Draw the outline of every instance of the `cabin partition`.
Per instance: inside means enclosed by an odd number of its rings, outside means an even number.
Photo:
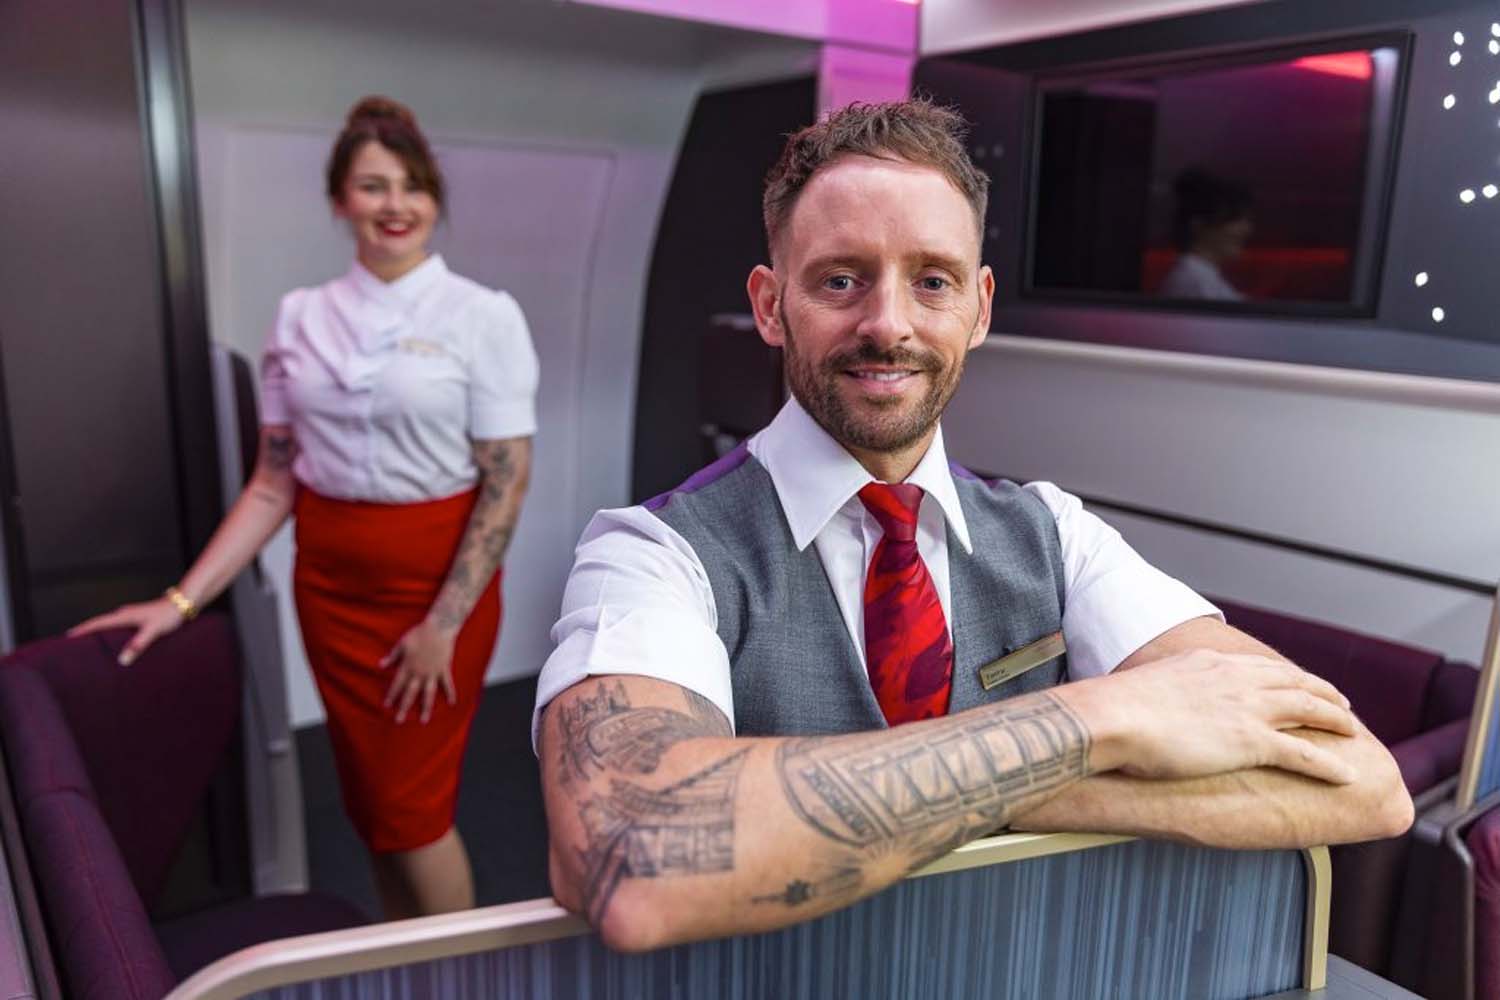
[[[770,933],[704,942],[633,955],[612,952],[576,917],[545,899],[276,942],[227,957],[184,982],[168,1000],[332,998],[653,996],[674,997],[1059,997],[1245,998],[1328,988],[1327,997],[1371,995],[1343,992],[1351,982],[1376,982],[1326,954],[1330,873],[1327,850],[1230,852],[1104,835],[1014,834],[974,841],[876,896],[819,919]]]

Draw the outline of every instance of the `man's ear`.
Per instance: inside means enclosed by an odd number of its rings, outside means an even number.
[[[762,264],[753,268],[747,280],[747,290],[757,329],[764,342],[773,347],[784,347],[785,333],[781,321],[781,287],[779,278],[771,268]]]
[[[988,265],[980,266],[978,278],[979,313],[968,343],[969,349],[973,349],[985,340],[990,329],[993,299],[995,288],[995,280],[992,270]]]

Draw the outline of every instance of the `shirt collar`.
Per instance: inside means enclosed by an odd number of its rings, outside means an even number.
[[[798,550],[804,550],[831,519],[863,486],[875,481],[868,471],[818,424],[793,397],[789,399],[773,421],[755,436],[753,453],[771,476]],[[946,455],[942,430],[939,425],[930,447],[905,482],[921,487],[939,505],[956,538],[967,553],[973,550]]]
[[[441,254],[432,253],[420,264],[392,282],[386,282],[372,273],[356,259],[352,264],[347,278],[362,296],[384,304],[408,308],[415,305],[423,295],[447,274],[448,270]]]

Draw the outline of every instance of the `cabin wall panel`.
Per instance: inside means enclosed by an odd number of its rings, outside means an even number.
[[[954,459],[979,469],[1020,479],[1047,479],[1076,492],[1487,582],[1500,577],[1500,520],[1492,516],[1500,491],[1500,466],[1489,460],[1500,440],[1500,413],[1395,402],[1367,394],[1343,394],[1107,363],[1045,357],[1000,335],[971,355],[965,379],[945,418],[945,434]],[[1124,536],[1169,572],[1220,596],[1283,610],[1476,659],[1486,620],[1483,599],[1242,542],[1234,542],[1140,518],[1118,517]]]

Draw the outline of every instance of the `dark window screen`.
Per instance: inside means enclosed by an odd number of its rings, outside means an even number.
[[[1131,71],[1117,76],[1042,85],[1029,291],[1186,304],[1207,301],[1232,308],[1306,304],[1367,310],[1379,225],[1385,177],[1398,57],[1396,47],[1374,46],[1291,56],[1282,54],[1236,65]]]

